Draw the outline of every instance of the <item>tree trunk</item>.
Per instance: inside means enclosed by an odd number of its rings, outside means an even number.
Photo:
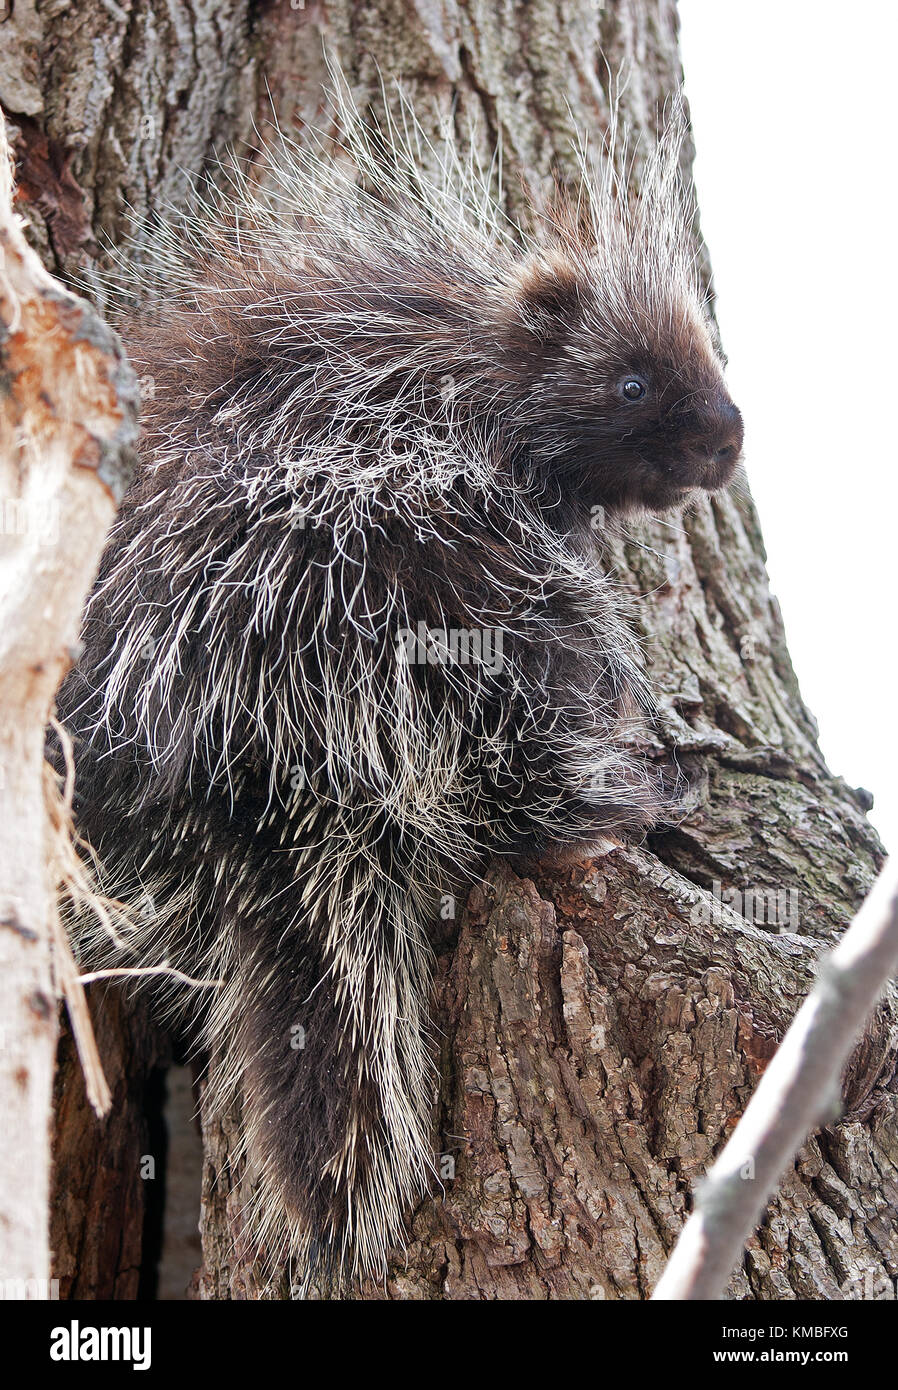
[[[412,1216],[408,1249],[396,1252],[387,1285],[358,1291],[369,1298],[643,1298],[649,1296],[688,1209],[691,1189],[720,1148],[811,981],[817,955],[841,930],[870,886],[883,852],[864,814],[870,800],[827,772],[791,667],[778,608],[768,589],[758,518],[747,492],[735,491],[701,501],[680,523],[635,523],[615,554],[620,578],[636,596],[658,697],[657,746],[677,758],[690,780],[692,808],[676,828],[570,869],[498,863],[476,889],[438,965],[434,1009],[442,1048],[437,1140],[445,1184]],[[348,75],[360,105],[377,111],[394,97],[381,75],[401,77],[425,126],[450,112],[460,140],[476,139],[488,155],[501,137],[507,199],[517,207],[521,183],[572,170],[571,134],[600,132],[608,122],[608,74],[626,73],[623,114],[635,131],[648,132],[680,76],[674,0],[441,0],[343,0],[264,4],[132,0],[113,7],[96,2],[14,9],[11,24],[30,38],[33,63],[22,73],[0,60],[0,96],[12,113],[34,234],[50,264],[69,273],[107,237],[147,237],[153,208],[188,197],[185,169],[205,174],[227,142],[250,138],[254,116],[263,130],[272,104],[281,126],[301,140],[307,122],[328,123],[322,36]],[[891,1215],[898,1200],[895,992],[886,996],[846,1074],[843,1114],[803,1149],[732,1281],[733,1297],[762,1298],[895,1297],[898,1245]],[[196,1289],[206,1298],[287,1297],[288,1282],[265,1285],[240,1220],[248,1178],[233,1157],[241,1117],[204,1112],[203,1268]],[[61,1125],[60,1153],[79,1143],[83,1115]],[[121,1201],[116,1216],[133,1252],[135,1214]],[[153,1065],[128,1041],[136,1074]]]

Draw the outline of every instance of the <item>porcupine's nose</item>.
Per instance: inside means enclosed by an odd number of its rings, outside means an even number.
[[[704,486],[720,487],[729,481],[741,454],[744,440],[744,430],[742,418],[738,408],[726,397],[717,403],[713,431],[708,438],[708,476]]]

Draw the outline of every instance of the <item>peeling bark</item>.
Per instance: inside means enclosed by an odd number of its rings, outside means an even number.
[[[60,799],[43,763],[44,732],[57,686],[73,658],[82,604],[95,575],[105,534],[128,479],[136,431],[136,385],[116,340],[90,307],[61,288],[26,244],[13,205],[5,124],[0,116],[0,723],[0,1115],[0,1281],[11,1296],[45,1296],[50,1273],[47,1221],[50,1175],[51,1098],[57,1026],[56,998],[66,978],[65,940],[58,935],[55,896],[59,875]]]
[[[435,1148],[455,1161],[455,1175],[413,1215],[409,1248],[396,1255],[386,1287],[360,1290],[368,1298],[644,1298],[650,1293],[689,1207],[691,1187],[723,1143],[813,977],[815,957],[840,933],[873,881],[883,851],[865,816],[870,800],[827,771],[790,663],[780,612],[767,584],[759,521],[743,488],[699,503],[681,522],[635,524],[614,551],[621,582],[634,597],[659,699],[655,756],[678,760],[692,789],[682,821],[639,846],[566,870],[494,865],[440,960],[435,992],[442,1079]],[[34,240],[51,265],[70,274],[93,258],[104,238],[133,237],[136,256],[160,205],[181,203],[227,143],[249,140],[272,114],[300,142],[309,123],[329,124],[322,37],[348,74],[358,101],[376,113],[395,98],[379,74],[401,75],[425,126],[449,114],[461,140],[475,140],[487,157],[502,140],[506,199],[513,211],[523,208],[522,180],[539,189],[549,174],[571,172],[571,132],[599,133],[607,123],[609,74],[627,73],[622,112],[635,131],[652,131],[658,107],[681,80],[674,0],[342,0],[260,4],[133,0],[114,6],[49,2],[39,12],[17,4],[12,23],[30,32],[35,60],[18,75],[0,58],[0,97],[12,112]],[[896,1202],[896,1003],[894,990],[883,1001],[845,1075],[845,1114],[806,1145],[749,1248],[729,1292],[744,1299],[894,1297],[898,1260],[891,1210]],[[204,1265],[195,1282],[203,1297],[283,1297],[289,1282],[267,1283],[256,1264],[240,1218],[248,1178],[233,1157],[240,1116],[205,1112]]]

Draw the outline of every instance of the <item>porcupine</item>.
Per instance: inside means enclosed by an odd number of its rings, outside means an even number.
[[[240,1087],[261,1244],[293,1257],[307,1276],[325,1262],[348,1274],[383,1273],[385,1254],[431,1179],[433,1074],[428,1023],[432,923],[441,895],[474,879],[490,853],[544,852],[644,834],[664,804],[660,775],[638,744],[652,702],[639,645],[602,552],[600,518],[679,505],[692,491],[726,485],[742,448],[742,420],[728,393],[694,262],[687,200],[678,170],[682,123],[675,120],[644,167],[635,199],[610,160],[582,164],[582,187],[518,227],[449,146],[437,150],[444,178],[422,178],[415,141],[369,128],[349,112],[346,162],[294,149],[282,164],[273,198],[232,188],[230,214],[220,205],[158,240],[155,309],[124,324],[130,355],[154,390],[145,404],[141,466],[107,545],[83,626],[84,654],[61,691],[59,709],[76,742],[78,828],[100,857],[103,889],[132,906],[133,919],[103,963],[170,966],[220,986],[182,991],[188,1012],[199,1017],[218,1104]]]

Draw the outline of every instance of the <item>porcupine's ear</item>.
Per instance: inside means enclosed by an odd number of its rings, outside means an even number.
[[[560,338],[579,317],[581,300],[580,277],[575,265],[560,251],[530,254],[517,270],[512,290],[520,322],[526,331],[541,343],[548,344]]]

